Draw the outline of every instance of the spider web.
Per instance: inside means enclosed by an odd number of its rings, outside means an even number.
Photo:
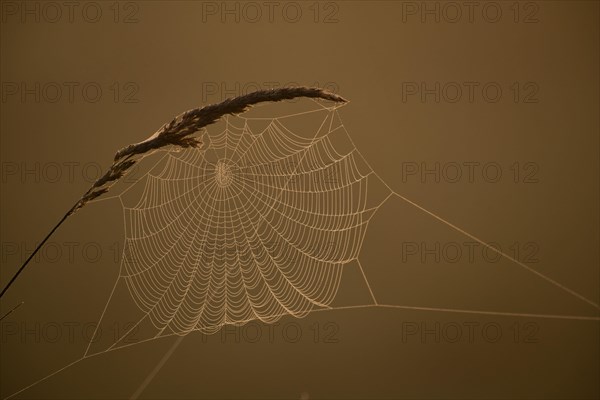
[[[271,118],[228,117],[222,129],[208,127],[201,132],[204,144],[203,148],[169,152],[141,179],[118,196],[124,207],[125,243],[117,285],[124,284],[143,316],[130,332],[148,320],[156,331],[154,336],[185,335],[192,331],[214,333],[227,324],[240,325],[256,319],[270,324],[285,316],[303,317],[315,309],[329,308],[339,289],[344,266],[358,258],[369,220],[392,192],[386,188],[383,194],[368,195],[374,182],[381,187],[381,182],[356,149],[339,118],[337,105],[327,107],[321,101],[311,100],[312,108],[308,111]],[[136,186],[141,186],[142,190],[136,201],[128,200],[126,194]],[[128,335],[127,331],[110,349]]]

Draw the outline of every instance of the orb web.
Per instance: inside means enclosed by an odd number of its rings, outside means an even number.
[[[227,324],[240,324],[257,319],[270,324],[285,315],[303,317],[316,307],[328,307],[338,292],[344,266],[358,257],[368,223],[377,208],[368,205],[367,192],[372,172],[347,135],[335,106],[327,108],[318,102],[319,107],[309,112],[273,118],[257,118],[261,124],[241,116],[227,118],[224,128],[218,131],[207,129],[201,132],[205,145],[200,149],[190,149],[168,152],[161,167],[145,176],[142,193],[134,204],[123,203],[125,220],[125,245],[120,274],[137,306],[161,334],[185,334],[195,330],[211,334]],[[293,117],[306,116],[316,121],[310,129],[293,122]]]

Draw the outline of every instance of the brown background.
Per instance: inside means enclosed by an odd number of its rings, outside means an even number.
[[[598,303],[599,293],[598,134],[599,2],[550,1],[518,4],[519,18],[515,23],[514,2],[499,2],[503,17],[494,24],[482,16],[483,1],[469,23],[464,2],[462,20],[453,23],[444,3],[426,3],[443,11],[439,23],[432,16],[406,15],[406,7],[425,7],[422,3],[354,1],[328,3],[296,2],[303,14],[298,23],[285,20],[281,2],[270,23],[265,7],[255,23],[238,3],[240,20],[202,13],[206,3],[152,1],[118,5],[120,22],[114,22],[113,2],[97,3],[103,14],[98,23],[85,22],[80,12],[86,3],[78,3],[72,23],[66,14],[52,23],[53,14],[25,18],[3,11],[1,34],[1,77],[3,92],[1,120],[2,194],[2,285],[16,271],[22,256],[13,252],[30,250],[89,185],[81,169],[90,163],[107,167],[116,148],[145,138],[176,113],[223,97],[206,91],[207,85],[240,89],[275,84],[327,85],[352,101],[340,111],[350,135],[373,168],[392,189],[482,239],[498,243],[505,251],[516,242],[538,246],[533,268]],[[206,338],[194,333],[185,338],[140,398],[599,398],[599,321],[587,321],[368,308],[314,313],[302,320],[283,319],[268,341],[269,326],[258,325],[264,334],[258,343],[219,334]],[[50,253],[32,265],[2,300],[2,314],[22,300],[26,303],[2,323],[1,396],[5,397],[80,357],[86,347],[81,330],[98,319],[118,271],[114,248],[123,240],[121,207],[117,200],[92,205],[68,221],[52,239],[63,253],[54,262]],[[510,262],[487,263],[478,252],[474,262],[436,262],[402,254],[402,243],[461,243],[471,240],[403,201],[393,197],[380,209],[370,226],[360,259],[377,298],[388,304],[522,313],[598,316],[598,310]],[[21,398],[129,398],[177,339],[168,338],[137,345],[86,360],[20,394]],[[503,174],[498,183],[488,183],[477,174],[475,182],[402,178],[402,167],[410,163],[499,163]],[[498,83],[504,92],[498,103],[486,101],[477,90],[472,103],[464,95],[457,103],[413,96],[403,101],[403,83]],[[94,82],[104,90],[98,102],[87,101],[76,88],[73,103],[65,94],[53,103],[40,91],[41,98],[7,94],[10,86],[26,86]],[[343,279],[338,304],[366,304],[370,299],[354,268]],[[513,182],[511,164],[536,163],[536,183]],[[537,102],[514,101],[510,85],[534,83]],[[438,323],[442,334],[437,344],[434,335],[402,337],[408,326],[433,329]],[[303,333],[297,344],[284,339],[279,328],[291,323]],[[93,260],[82,256],[82,246],[99,245],[103,254]],[[485,325],[501,328],[502,336],[494,342],[480,332]],[[448,329],[463,327],[462,336],[453,344]],[[130,82],[138,89],[131,103],[124,101]],[[473,341],[467,339],[466,323],[477,327]],[[53,183],[48,177],[57,163],[61,176]],[[74,179],[68,179],[65,163],[74,163]],[[65,254],[68,242],[76,245],[73,259]],[[116,82],[121,91],[116,102],[110,88]],[[73,326],[74,340],[69,340],[67,326]],[[133,11],[135,21],[122,22]],[[59,339],[51,340],[58,325]],[[28,168],[38,172],[21,175]]]

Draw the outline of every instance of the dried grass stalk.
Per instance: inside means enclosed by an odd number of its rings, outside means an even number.
[[[323,99],[338,102],[347,102],[340,96],[319,88],[296,87],[257,91],[218,103],[187,111],[179,115],[163,126],[154,134],[144,141],[129,145],[117,151],[113,164],[107,172],[95,182],[92,186],[69,212],[71,214],[84,206],[90,201],[102,195],[132,167],[140,156],[167,146],[176,146],[185,148],[202,146],[200,138],[191,136],[202,128],[216,122],[226,114],[234,115],[243,113],[256,104],[264,102],[274,102],[302,97]]]

